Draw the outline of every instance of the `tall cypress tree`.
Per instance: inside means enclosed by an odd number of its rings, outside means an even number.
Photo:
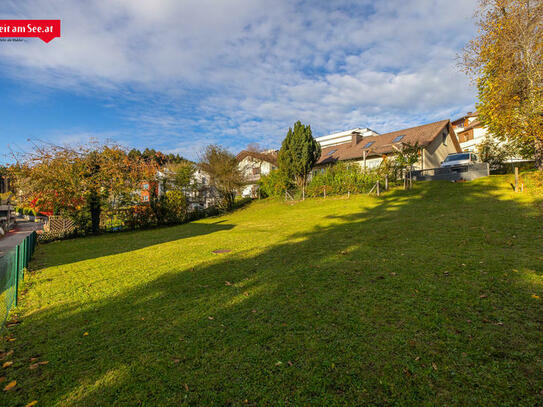
[[[319,158],[321,153],[321,149],[319,145],[312,136],[312,132],[310,126],[297,121],[294,125],[294,127],[289,129],[281,147],[278,158],[279,169],[291,179],[295,181],[298,186],[302,188],[302,195],[305,200],[305,187],[311,170]]]

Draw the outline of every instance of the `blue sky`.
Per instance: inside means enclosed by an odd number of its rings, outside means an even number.
[[[296,119],[311,125],[315,136],[356,127],[367,127],[383,132],[458,116],[474,107],[477,93],[457,66],[456,56],[475,32],[473,17],[476,0],[441,0],[333,1],[195,0],[89,0],[84,2],[69,0],[3,0],[1,19],[62,19],[62,36],[47,44],[36,38],[20,42],[0,42],[0,146],[16,152],[29,151],[33,141],[41,140],[58,144],[86,142],[90,139],[111,140],[129,147],[148,147],[176,153],[194,159],[205,144],[218,143],[236,152],[254,141],[267,148],[278,147],[288,128]],[[10,160],[2,151],[0,162]]]

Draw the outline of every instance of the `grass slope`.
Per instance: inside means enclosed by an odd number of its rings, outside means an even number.
[[[469,183],[418,183],[412,191],[392,191],[381,197],[356,196],[309,200],[294,204],[262,200],[234,213],[181,226],[53,243],[39,246],[18,312],[22,323],[8,329],[12,341],[4,341],[5,351],[15,351],[3,359],[14,364],[4,369],[6,383],[17,380],[16,389],[0,394],[0,405],[23,405],[35,399],[43,406],[130,405],[364,405],[534,405],[543,403],[543,225],[537,192],[512,193],[508,177],[492,177]],[[215,249],[231,249],[230,254],[212,254]]]

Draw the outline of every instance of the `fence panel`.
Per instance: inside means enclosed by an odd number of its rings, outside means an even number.
[[[0,257],[0,319],[3,325],[7,319],[9,312],[17,303],[19,287],[19,283],[24,279],[24,271],[28,264],[36,247],[37,235],[33,232],[14,248],[9,251],[2,257]]]

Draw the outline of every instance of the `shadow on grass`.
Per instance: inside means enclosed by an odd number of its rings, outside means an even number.
[[[500,196],[502,190],[485,183],[450,185],[439,183],[419,184],[411,192],[393,191],[381,197],[374,208],[345,216],[330,216],[331,224],[291,235],[288,240],[252,256],[225,255],[217,261],[176,269],[146,284],[100,301],[54,305],[26,316],[23,323],[16,328],[18,369],[22,391],[2,396],[18,402],[37,399],[45,405],[271,405],[390,405],[534,405],[542,402],[543,374],[542,303],[532,296],[542,291],[541,278],[543,232],[540,215],[531,206]],[[194,224],[173,228],[171,236],[160,238],[157,230],[136,234],[121,247],[111,247],[107,236],[101,252],[87,253],[88,259],[232,227],[218,223],[213,225]],[[36,354],[50,362],[46,367],[29,371],[25,361]],[[81,260],[75,253],[72,261]]]
[[[223,223],[227,220],[219,220],[212,223],[203,223],[195,222],[174,226],[167,226],[141,231],[129,231],[118,233],[111,233],[70,240],[70,252],[65,251],[66,246],[61,242],[52,242],[38,248],[35,258],[37,263],[40,267],[44,265],[48,267],[66,264],[143,249],[147,247],[188,238],[209,234],[232,229],[236,225]],[[99,240],[99,245],[93,244]]]

